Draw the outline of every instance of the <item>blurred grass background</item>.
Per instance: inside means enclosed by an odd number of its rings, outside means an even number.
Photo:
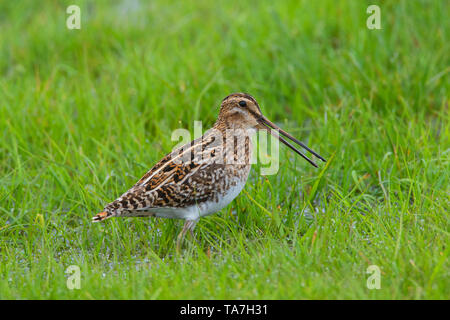
[[[449,142],[448,113],[450,30],[448,1],[182,1],[1,1],[0,11],[0,299],[78,298],[275,299],[375,298],[398,299],[450,299],[449,266]],[[329,160],[329,166],[315,169],[282,147],[279,174],[262,178],[256,165],[244,192],[222,212],[202,219],[196,229],[198,244],[192,243],[180,256],[175,253],[174,243],[183,222],[159,219],[112,219],[103,224],[91,224],[90,217],[136,182],[149,168],[176,144],[169,137],[175,128],[193,128],[194,120],[203,120],[204,130],[214,123],[221,99],[232,92],[247,92],[255,96],[267,116],[295,134]],[[81,7],[81,30],[66,29],[66,8],[73,3]],[[74,264],[81,267],[81,290],[67,290],[65,269]],[[381,9],[381,30],[368,30],[366,8],[375,2]],[[381,270],[381,290],[368,290],[366,268],[375,263]]]

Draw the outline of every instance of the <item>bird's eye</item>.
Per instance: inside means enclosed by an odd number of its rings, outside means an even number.
[[[241,107],[245,107],[247,105],[246,102],[247,101],[243,101],[243,100],[239,102],[239,104]]]

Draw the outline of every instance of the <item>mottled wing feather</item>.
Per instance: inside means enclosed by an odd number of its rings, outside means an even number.
[[[212,199],[216,197],[213,186],[215,181],[221,179],[218,175],[225,174],[225,165],[221,164],[213,163],[213,157],[220,156],[222,149],[221,145],[212,145],[210,140],[204,136],[185,145],[168,154],[146,173],[134,186],[113,202],[109,204],[105,207],[105,211],[110,215],[120,215],[135,211],[144,211],[149,209],[165,207],[186,207],[204,202]],[[175,158],[188,148],[196,148],[195,151],[190,153],[189,157],[180,163],[174,161]]]
[[[182,146],[181,146],[165,156],[148,171],[135,185],[135,186],[140,185],[142,185],[149,177],[153,175],[159,170],[163,167],[168,166],[168,169],[164,169],[164,172],[168,172],[175,168],[176,164],[171,162],[172,161],[176,155],[177,155],[184,150],[186,150],[189,146],[193,146],[195,142],[197,144],[199,139],[197,139],[193,141]],[[157,185],[156,180],[157,182],[157,178],[156,177],[155,181],[148,181],[152,184],[156,186]]]

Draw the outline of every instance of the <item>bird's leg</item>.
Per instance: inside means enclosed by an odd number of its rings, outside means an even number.
[[[193,230],[194,230],[196,222],[195,222],[191,228],[189,230],[190,234],[192,238],[196,243],[199,247],[200,246],[200,242],[197,239],[195,234]]]
[[[195,238],[193,233],[193,229],[194,229],[197,222],[197,220],[186,220],[186,221],[181,232],[180,233],[177,238],[177,251],[179,252],[181,248],[181,245],[187,232],[189,231],[191,235]]]
[[[189,231],[192,238],[195,242],[198,245],[196,246],[200,246],[200,242],[197,239],[195,235],[194,231],[193,231],[199,219],[191,221],[191,223],[189,227]]]
[[[177,252],[180,252],[181,246],[181,244],[184,239],[185,235],[188,230],[188,227],[189,221],[186,221],[181,232],[179,234],[177,238],[177,243],[176,248],[177,246]]]

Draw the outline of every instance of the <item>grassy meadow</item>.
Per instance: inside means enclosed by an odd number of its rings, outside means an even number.
[[[450,299],[449,159],[450,2],[444,0],[416,1],[161,1],[125,0],[117,1],[1,1],[0,12],[0,299]],[[91,217],[134,184],[147,170],[178,143],[171,140],[171,132],[179,127],[193,130],[194,120],[202,121],[204,130],[214,123],[222,98],[233,92],[250,92],[258,101],[265,114],[329,160],[317,169],[280,144],[280,169],[276,175],[260,176],[261,165],[254,166],[244,191],[226,208],[199,221],[196,228],[196,241],[188,240],[181,254],[175,251],[176,238],[184,223],[179,220],[131,218],[111,219],[101,224],[91,224]],[[66,29],[66,8],[73,3],[81,7],[81,30]],[[376,2],[381,8],[381,30],[368,30],[366,7]],[[68,290],[66,269],[73,264],[80,267],[81,289]],[[367,267],[377,265],[381,272],[381,289],[367,288]]]

